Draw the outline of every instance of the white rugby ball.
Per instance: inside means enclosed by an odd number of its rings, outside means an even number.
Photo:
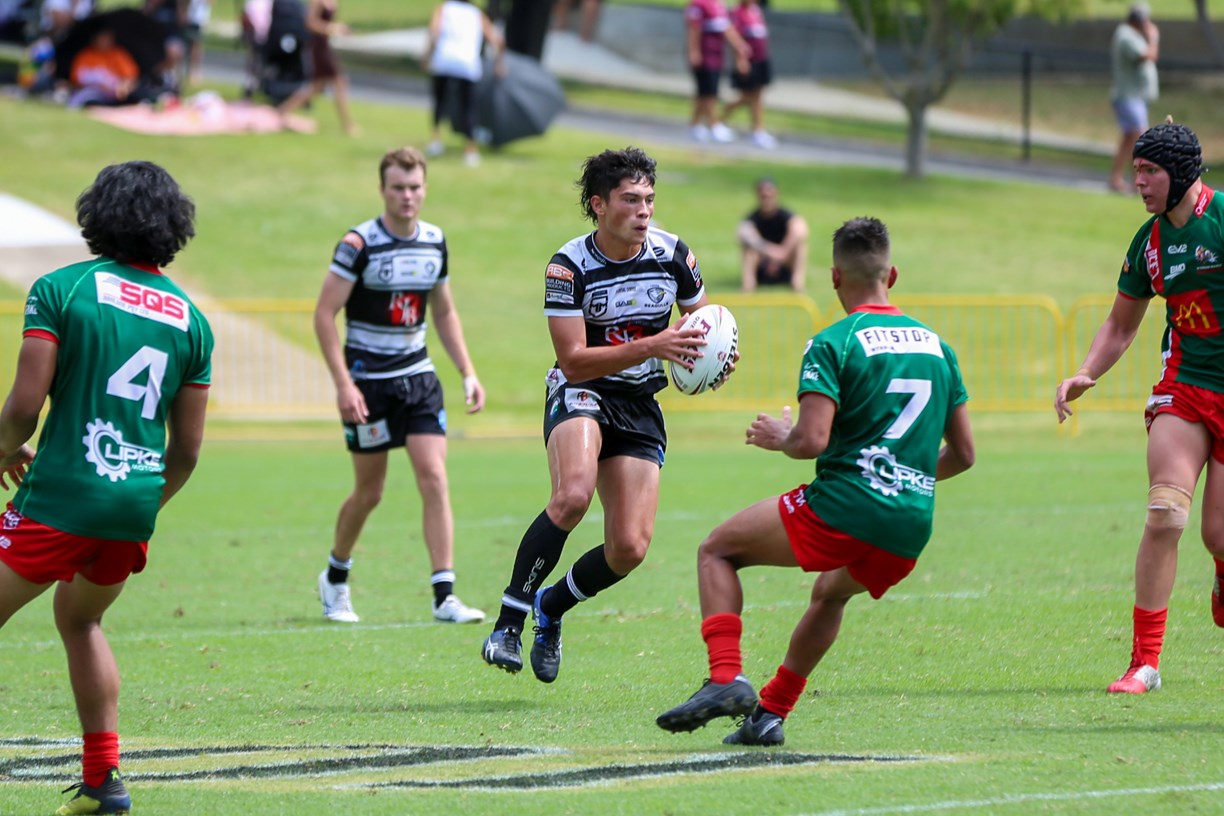
[[[736,321],[729,310],[723,306],[711,304],[697,310],[688,315],[682,324],[681,329],[697,328],[703,331],[707,344],[699,348],[703,356],[684,358],[693,365],[692,371],[677,362],[669,362],[671,380],[677,389],[688,395],[696,395],[705,391],[730,369],[734,359],[738,343],[738,329]]]

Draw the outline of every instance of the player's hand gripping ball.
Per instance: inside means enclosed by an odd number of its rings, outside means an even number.
[[[675,362],[669,362],[670,377],[676,388],[686,395],[696,395],[719,385],[732,370],[738,345],[738,327],[730,311],[723,306],[711,304],[701,308],[688,315],[681,325],[682,329],[697,328],[703,330],[707,344],[699,348],[703,356],[684,358],[693,365],[692,371]]]

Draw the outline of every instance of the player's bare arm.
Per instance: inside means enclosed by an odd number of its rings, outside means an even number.
[[[355,284],[330,272],[326,275],[314,314],[314,329],[327,366],[334,382],[337,394],[337,406],[343,422],[364,423],[368,418],[368,410],[363,396],[353,381],[348,371],[336,323],[336,317],[347,301]]]
[[[202,446],[209,389],[200,387],[184,386],[176,395],[170,409],[167,444],[163,460],[164,464],[163,477],[165,481],[159,507],[163,507],[185,484],[197,465]]]
[[[706,344],[702,331],[698,329],[680,329],[682,320],[653,336],[615,346],[591,347],[587,346],[585,319],[581,317],[548,317],[549,329],[559,367],[568,381],[581,382],[609,375],[642,363],[653,357],[685,364],[684,357],[694,356],[694,350]]]
[[[760,413],[746,432],[746,443],[768,450],[781,451],[791,458],[808,460],[816,458],[827,448],[837,404],[827,396],[812,392],[801,395],[799,403],[799,417],[797,422],[792,422],[791,407],[783,407],[781,418]]]
[[[1116,297],[1110,313],[1094,337],[1084,362],[1076,373],[1059,384],[1056,394],[1055,407],[1060,423],[1073,414],[1068,404],[1077,399],[1096,384],[1096,380],[1107,372],[1122,356],[1129,347],[1137,334],[1148,307],[1149,301],[1131,298],[1119,293]]]
[[[945,443],[938,456],[936,471],[936,480],[943,480],[962,473],[972,467],[976,459],[975,446],[970,423],[967,404],[963,403],[954,408],[949,417],[944,433]]]
[[[57,345],[52,341],[38,337],[25,337],[20,348],[14,384],[0,412],[0,487],[8,491],[9,482],[15,487],[21,484],[28,464],[33,460],[34,451],[26,444],[36,431],[39,415],[50,391],[57,366]]]
[[[467,350],[461,323],[448,283],[444,281],[435,286],[432,292],[432,301],[434,309],[434,326],[443,345],[462,378],[468,414],[479,412],[485,405],[485,392],[477,376]]]

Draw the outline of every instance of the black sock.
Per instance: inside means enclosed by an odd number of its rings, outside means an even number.
[[[505,589],[500,612],[494,628],[499,629],[511,626],[522,629],[537,590],[558,563],[569,532],[556,526],[545,512],[541,512],[528,528],[521,541],[516,555],[510,583]]]
[[[431,582],[434,594],[435,605],[440,606],[453,591],[453,587],[455,579],[455,574],[453,570],[440,570],[431,574]]]
[[[541,610],[551,618],[558,618],[582,601],[589,599],[601,591],[610,587],[625,577],[614,572],[608,564],[602,544],[585,553],[577,560],[565,576],[565,580],[558,582],[541,600]]]
[[[344,561],[340,561],[333,555],[329,555],[327,581],[333,585],[346,583],[353,563],[351,558]]]

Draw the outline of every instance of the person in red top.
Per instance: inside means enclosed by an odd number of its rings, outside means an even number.
[[[722,0],[691,0],[685,14],[687,25],[687,58],[695,79],[696,91],[690,126],[691,136],[698,141],[730,142],[734,140],[735,133],[719,119],[717,107],[719,82],[724,63],[724,44],[729,43],[736,52],[736,69],[742,73],[750,71],[750,49],[732,25]]]
[[[759,0],[741,0],[740,4],[730,14],[734,28],[749,47],[750,63],[748,72],[733,71],[731,75],[731,85],[740,92],[739,97],[724,107],[722,118],[725,123],[734,111],[743,106],[748,108],[751,118],[753,144],[765,150],[776,148],[777,139],[765,130],[764,121],[763,90],[772,80],[772,69],[769,54],[768,27]]]
[[[1206,468],[1201,529],[1204,543],[1214,559],[1215,575],[1210,605],[1215,625],[1224,627],[1221,586],[1224,581],[1224,516],[1217,511],[1224,503],[1224,342],[1219,317],[1224,311],[1224,200],[1202,182],[1200,141],[1188,127],[1167,122],[1143,132],[1132,150],[1135,184],[1151,217],[1136,234],[1124,260],[1113,308],[1095,336],[1080,370],[1059,384],[1054,405],[1060,422],[1072,413],[1068,404],[1081,396],[1120,359],[1137,334],[1152,296],[1165,298],[1167,324],[1162,345],[1163,371],[1147,404],[1149,490],[1146,521],[1136,560],[1132,656],[1127,672],[1108,687],[1108,692],[1141,694],[1161,688],[1159,661],[1166,627],[1167,609],[1176,574],[1178,542],[1187,522],[1198,478]]]

